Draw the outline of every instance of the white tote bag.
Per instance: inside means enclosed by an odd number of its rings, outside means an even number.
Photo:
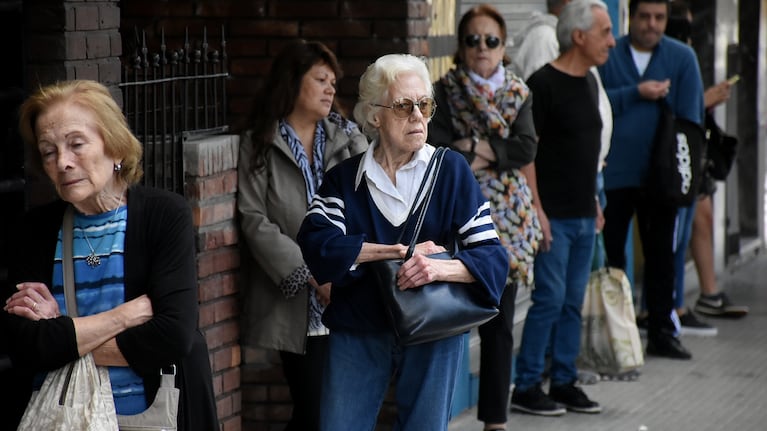
[[[116,414],[108,371],[105,367],[97,367],[90,353],[61,368],[48,373],[39,391],[33,393],[18,427],[18,431],[117,431],[118,427]]]
[[[581,348],[577,362],[578,367],[592,370],[601,374],[616,376],[636,370],[642,366],[644,362],[642,346],[637,327],[630,283],[624,272],[617,268],[603,268],[592,271],[584,298],[582,313]]]

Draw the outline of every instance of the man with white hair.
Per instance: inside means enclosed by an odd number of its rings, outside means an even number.
[[[601,209],[596,199],[596,178],[601,142],[602,123],[598,103],[598,83],[589,68],[605,63],[615,42],[606,5],[600,0],[572,0],[562,11],[556,28],[561,54],[533,74],[527,82],[533,94],[533,116],[539,139],[538,151],[529,180],[543,231],[543,240],[534,264],[535,286],[531,296],[533,304],[527,314],[519,353],[517,357],[515,385],[511,405],[512,410],[547,416],[563,415],[567,410],[583,413],[599,413],[602,406],[590,399],[576,383],[578,377],[575,362],[580,350],[581,308],[590,270],[594,244],[594,234]],[[547,396],[541,387],[547,347],[550,343],[551,347],[550,390]]]

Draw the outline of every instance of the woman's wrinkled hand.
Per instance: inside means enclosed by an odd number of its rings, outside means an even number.
[[[449,261],[429,258],[423,254],[415,254],[414,256],[403,263],[397,275],[397,287],[401,290],[422,286],[437,280],[440,272],[440,264]]]
[[[416,244],[413,255],[427,255],[439,253],[447,251],[445,247],[436,244],[431,240]],[[407,248],[401,252],[401,257],[404,258],[407,252]]]
[[[37,282],[24,282],[16,285],[17,292],[7,299],[4,308],[6,312],[36,321],[42,319],[49,319],[61,316],[58,304],[48,288],[45,284]]]

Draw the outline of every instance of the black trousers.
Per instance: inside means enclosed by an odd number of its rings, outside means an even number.
[[[514,322],[515,302],[517,291],[516,283],[512,283],[505,288],[501,298],[498,315],[478,328],[480,339],[479,391],[477,417],[480,421],[488,423],[505,423],[507,419],[513,348],[513,339],[512,330]]]
[[[607,205],[604,212],[605,221],[604,232],[605,248],[608,265],[625,269],[626,265],[625,246],[629,225],[635,213],[637,217],[637,225],[641,241],[644,260],[644,275],[642,284],[644,289],[648,314],[648,337],[653,337],[661,333],[673,334],[675,329],[671,317],[673,306],[675,270],[673,249],[674,231],[677,208],[656,198],[642,188],[620,188],[606,191]]]
[[[306,354],[298,354],[290,352],[280,351],[284,375],[288,383],[293,405],[292,417],[284,430],[289,431],[319,431],[320,401],[322,394],[322,378],[328,350],[328,336],[307,337]]]

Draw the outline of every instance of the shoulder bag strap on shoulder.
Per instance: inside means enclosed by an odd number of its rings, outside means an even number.
[[[71,317],[77,317],[78,315],[75,288],[73,264],[73,225],[74,213],[73,208],[70,204],[65,211],[62,226],[62,260],[63,282],[67,314]]]

